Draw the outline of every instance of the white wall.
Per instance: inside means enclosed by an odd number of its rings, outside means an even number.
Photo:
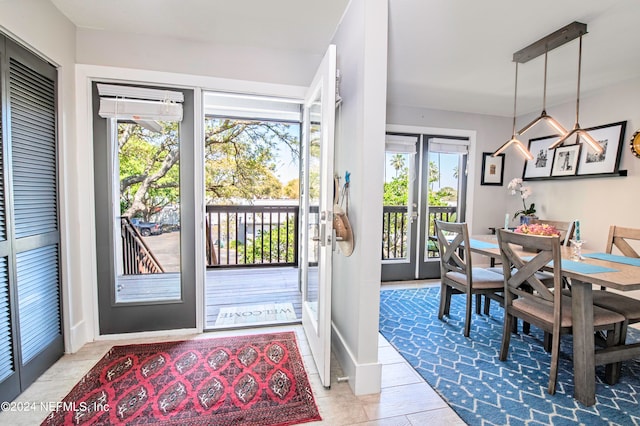
[[[295,52],[208,44],[189,40],[132,34],[125,34],[86,29],[77,29],[77,63],[86,64],[207,76],[240,80],[256,81],[292,85],[309,85],[323,56]]]
[[[38,54],[58,67],[59,137],[60,178],[59,183],[61,196],[60,211],[62,266],[62,299],[66,350],[72,352],[80,348],[85,342],[85,326],[82,305],[82,298],[91,282],[83,270],[83,251],[80,243],[83,236],[80,232],[80,227],[68,225],[82,223],[86,218],[81,201],[83,195],[78,189],[78,181],[76,165],[81,162],[74,154],[76,145],[75,98],[75,26],[62,15],[48,0],[10,0],[0,2],[0,31],[19,42],[24,46]]]
[[[336,114],[336,129],[335,172],[342,177],[343,184],[346,170],[351,173],[350,195],[348,212],[355,238],[355,248],[352,256],[347,258],[340,254],[334,256],[332,307],[333,333],[333,348],[355,394],[377,393],[380,389],[381,368],[377,358],[378,348],[379,293],[381,267],[382,211],[382,194],[386,98],[387,24],[388,0],[353,0],[344,16],[333,41],[337,46],[337,64],[341,74],[340,93],[344,101]]]

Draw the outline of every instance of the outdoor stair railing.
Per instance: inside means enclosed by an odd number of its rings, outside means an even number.
[[[121,217],[121,231],[123,260],[123,275],[157,274],[165,272],[157,259],[153,254],[136,228],[132,224],[128,217]]]

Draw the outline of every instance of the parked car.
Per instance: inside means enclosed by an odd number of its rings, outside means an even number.
[[[132,224],[139,232],[143,236],[157,235],[162,234],[163,230],[161,224],[153,222],[142,222],[140,218],[131,218],[130,220]]]

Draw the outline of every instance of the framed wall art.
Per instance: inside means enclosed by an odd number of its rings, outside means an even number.
[[[533,160],[526,161],[523,173],[523,180],[550,177],[551,173],[554,153],[553,150],[549,150],[548,147],[560,137],[556,135],[532,139],[529,140],[529,150],[534,157]]]
[[[551,176],[571,176],[576,174],[578,165],[579,156],[581,148],[581,144],[572,144],[574,145],[562,146],[555,149]]]
[[[626,121],[614,123],[585,129],[603,148],[603,153],[597,155],[586,143],[581,152],[578,167],[578,175],[583,175],[602,174],[618,172],[620,157],[622,149],[622,143],[626,127]]]
[[[504,163],[505,154],[500,154],[494,158],[490,152],[483,152],[482,167],[481,185],[492,185],[501,186],[503,185]]]

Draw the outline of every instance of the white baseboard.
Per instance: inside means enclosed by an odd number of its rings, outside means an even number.
[[[68,335],[65,339],[65,353],[74,353],[81,349],[89,340],[89,338],[87,335],[86,325],[84,319],[75,325],[70,328]]]
[[[348,378],[348,382],[354,394],[357,395],[375,394],[380,393],[381,387],[381,371],[382,365],[378,362],[365,364],[357,362],[341,334],[337,329],[334,323],[332,323],[332,349],[342,368],[344,376]]]

